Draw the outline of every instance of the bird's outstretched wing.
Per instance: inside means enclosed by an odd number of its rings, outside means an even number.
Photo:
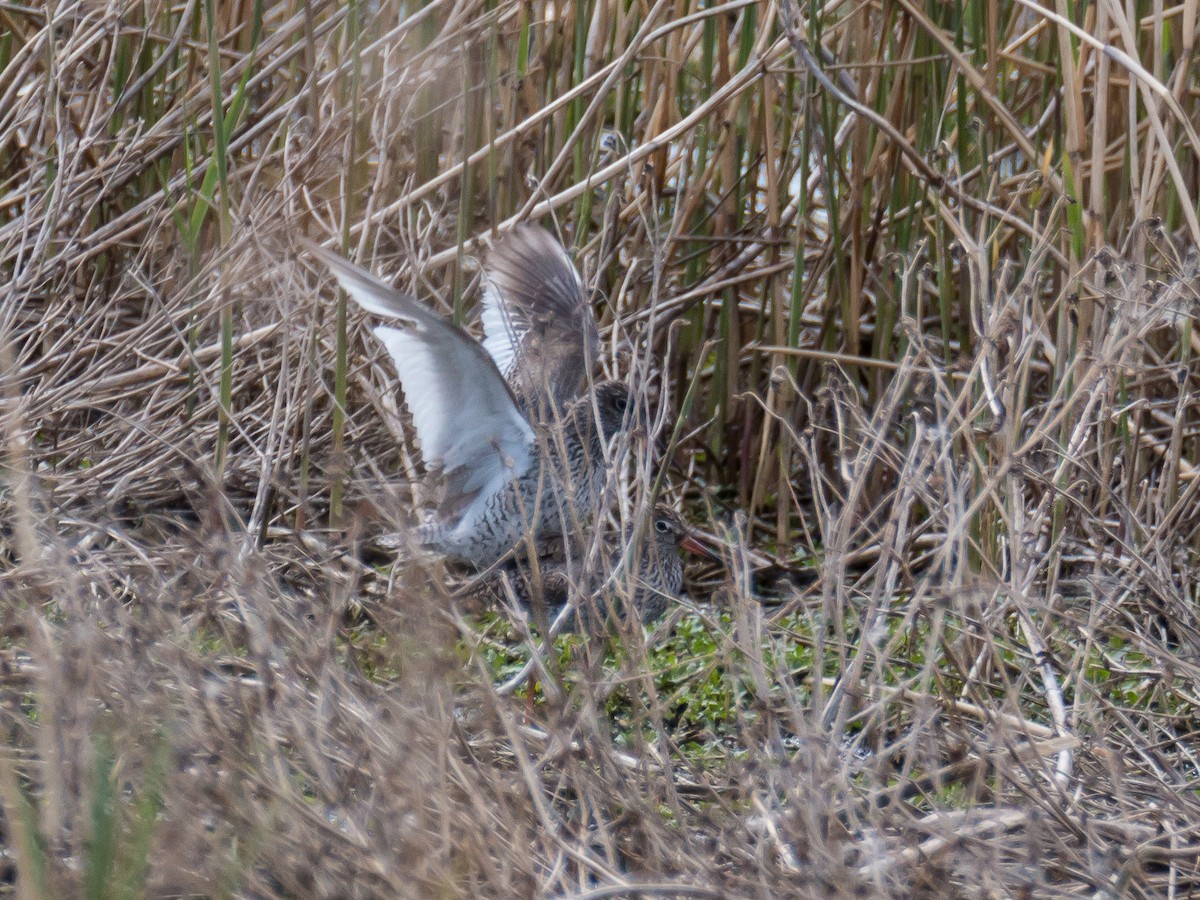
[[[484,290],[482,319],[485,335],[483,345],[525,408],[537,410],[541,416],[562,409],[580,394],[599,351],[599,338],[594,314],[575,266],[558,239],[537,226],[520,225],[498,242],[488,255],[484,269]],[[549,407],[539,407],[544,400],[549,402]]]
[[[496,492],[515,476],[527,471],[534,461],[534,433],[507,383],[491,359],[468,334],[437,316],[411,296],[391,288],[365,270],[337,254],[305,240],[305,247],[328,267],[349,296],[366,311],[403,321],[403,327],[377,326],[373,331],[393,359],[426,466],[440,470],[456,507],[480,494]]]

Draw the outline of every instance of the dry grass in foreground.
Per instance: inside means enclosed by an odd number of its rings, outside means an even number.
[[[22,897],[377,897],[1200,896],[1200,638],[1195,571],[1200,544],[1197,340],[1196,4],[841,4],[650,2],[239,3],[66,0],[50,7],[0,4],[0,459],[0,679],[6,746],[0,761],[0,885]],[[649,503],[658,471],[668,496],[723,544],[724,565],[691,572],[691,597],[655,627],[539,649],[521,618],[474,605],[443,572],[364,564],[360,544],[412,508],[406,486],[417,465],[385,361],[295,247],[297,233],[327,241],[471,326],[478,287],[474,262],[490,230],[526,218],[559,228],[596,289],[610,374],[638,376],[653,427],[627,444],[612,496],[621,516]],[[813,587],[768,581],[815,567]],[[512,676],[535,653],[537,688]]]

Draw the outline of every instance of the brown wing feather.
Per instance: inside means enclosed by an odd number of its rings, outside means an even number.
[[[541,228],[524,224],[505,236],[488,255],[485,274],[490,290],[487,302],[499,306],[484,317],[489,332],[484,346],[496,358],[516,394],[526,406],[548,399],[552,409],[560,409],[580,394],[600,347],[595,317],[574,264],[556,238]],[[499,334],[495,323],[501,319],[506,331]]]

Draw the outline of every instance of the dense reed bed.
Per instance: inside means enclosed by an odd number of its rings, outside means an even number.
[[[1196,336],[1199,173],[1197,3],[968,3],[637,0],[376,2],[65,0],[0,6],[0,612],[5,750],[0,760],[4,888],[23,896],[387,897],[1190,896],[1200,891],[1200,636],[1195,575],[1200,536]],[[420,468],[387,362],[295,240],[301,234],[336,247],[470,328],[477,328],[478,261],[492,236],[528,219],[559,232],[594,288],[609,374],[637,379],[652,425],[628,442],[613,493],[614,517],[628,518],[660,491],[721,546],[725,564],[691,572],[690,597],[657,626],[543,648],[518,614],[480,610],[460,577],[363,561],[362,542],[411,515],[410,477]],[[511,677],[533,655],[539,685]]]

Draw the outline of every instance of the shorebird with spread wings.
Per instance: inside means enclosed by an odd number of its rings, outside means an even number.
[[[397,323],[372,329],[394,363],[426,469],[439,482],[440,504],[433,516],[415,529],[414,539],[422,548],[480,567],[488,567],[526,539],[536,542],[566,533],[591,517],[606,479],[606,442],[628,426],[630,389],[612,380],[590,386],[591,365],[598,348],[597,326],[577,272],[562,246],[543,230],[524,225],[500,242],[489,256],[485,276],[484,343],[478,343],[462,329],[440,318],[415,298],[394,288],[337,254],[308,242],[308,249],[329,268],[348,295],[364,310]]]

